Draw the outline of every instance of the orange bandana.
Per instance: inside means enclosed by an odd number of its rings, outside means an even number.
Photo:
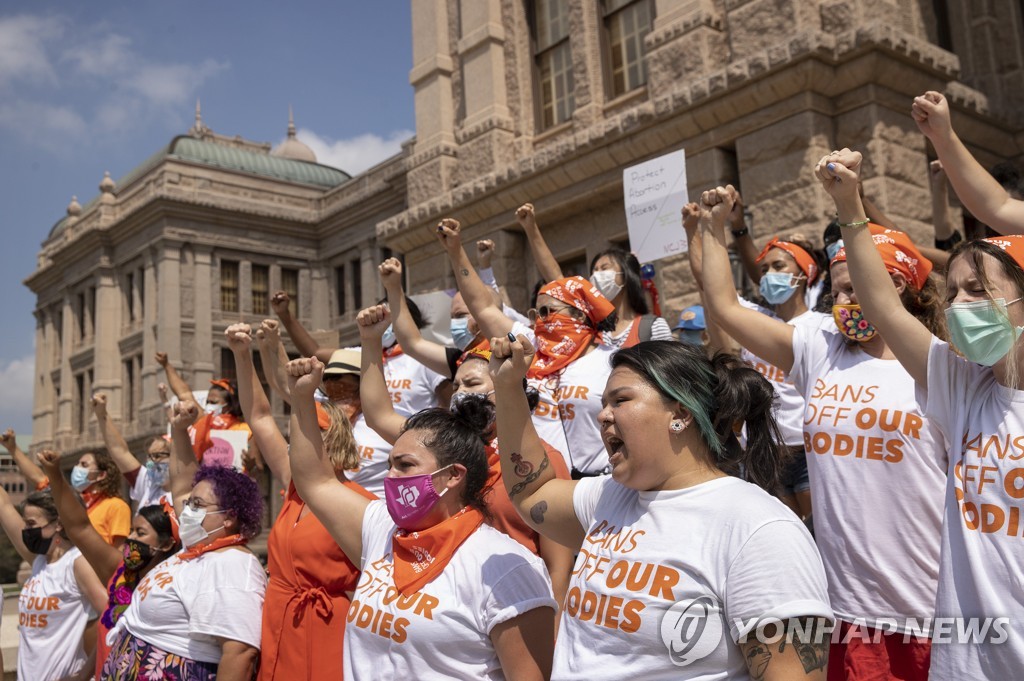
[[[478,358],[483,360],[488,363],[492,354],[488,340],[484,340],[479,343],[473,345],[460,356],[456,363],[457,366],[461,366],[467,359],[474,358]]]
[[[391,346],[383,349],[383,358],[388,359],[396,357],[402,355],[404,352],[397,342]]]
[[[161,505],[169,520],[171,528],[171,534],[176,544],[180,543],[179,525],[176,513],[172,505],[167,501],[166,497],[161,500]]]
[[[491,489],[494,485],[500,481],[501,475],[501,466],[500,455],[498,449],[497,439],[495,437],[485,448],[489,470],[487,480],[484,486],[485,490]]]
[[[178,554],[182,560],[190,560],[211,551],[230,546],[246,544],[248,540],[241,535],[237,534],[219,538],[207,544],[199,546],[194,546]]]
[[[101,501],[107,497],[100,492],[83,492],[81,495],[86,507],[87,512],[94,507]]]
[[[327,411],[320,402],[315,402],[315,406],[318,424],[320,430],[324,431],[328,430],[331,424],[331,420]]]
[[[761,262],[772,248],[777,248],[787,253],[794,258],[798,266],[803,272],[807,278],[807,283],[810,284],[815,281],[819,273],[817,264],[813,257],[803,248],[796,244],[784,241],[774,238],[767,243],[756,259],[756,262]]]
[[[597,333],[594,327],[614,312],[614,307],[593,284],[578,275],[553,281],[541,288],[538,294],[545,294],[584,312],[589,320],[590,325],[563,314],[553,314],[543,319],[538,319],[535,325],[537,352],[528,375],[532,378],[542,378],[559,371],[584,353],[595,340]]]
[[[210,383],[212,385],[221,388],[230,394],[234,395],[236,391],[232,387],[230,383],[227,379],[218,379],[216,380],[211,380]]]
[[[981,239],[984,241],[998,247],[1004,251],[1020,266],[1024,269],[1024,235],[1008,235]]]
[[[615,309],[613,305],[592,283],[580,276],[574,276],[553,281],[545,285],[539,290],[538,295],[547,295],[580,310],[585,313],[588,319],[595,325],[607,318]]]
[[[484,520],[481,512],[467,506],[458,513],[437,525],[418,532],[409,532],[399,529],[394,534],[392,544],[394,559],[394,584],[401,594],[407,596],[414,594],[440,574],[464,541],[477,530]]]
[[[193,449],[198,461],[202,461],[202,456],[205,451],[213,446],[211,435],[211,430],[228,430],[241,421],[237,418],[229,414],[224,414],[212,415],[206,414],[193,425],[195,435]]]
[[[876,248],[881,256],[886,269],[890,272],[897,272],[903,275],[913,289],[919,290],[923,287],[932,268],[932,263],[921,254],[908,235],[900,231],[887,229],[870,222],[869,227]],[[833,264],[847,261],[846,248],[842,247],[830,263]]]

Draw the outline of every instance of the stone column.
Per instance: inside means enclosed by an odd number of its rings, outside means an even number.
[[[195,386],[205,386],[213,377],[214,370],[213,355],[213,317],[212,249],[204,245],[193,244],[194,256],[194,272],[193,291],[194,309],[191,314],[195,324],[193,335],[194,342],[191,384]]]
[[[120,352],[118,345],[118,337],[122,328],[120,296],[114,270],[110,266],[98,268],[95,277],[95,294],[94,373],[92,390],[105,392],[108,396],[108,409],[114,420],[119,420],[122,413],[122,400],[132,398],[122,391]]]
[[[164,370],[155,362],[154,356],[158,349],[157,331],[158,327],[157,302],[157,267],[153,250],[146,250],[143,255],[143,263],[138,290],[142,323],[142,369],[140,378],[142,382],[141,401],[143,410],[162,405],[156,388],[157,384],[164,381]]]
[[[159,273],[159,290],[155,290],[146,297],[156,297],[157,314],[156,325],[156,349],[167,353],[170,360],[179,371],[182,369],[183,353],[181,338],[181,306],[180,283],[181,245],[177,243],[164,243],[158,247],[156,255],[156,267]]]
[[[58,413],[55,434],[58,436],[70,434],[72,426],[72,417],[74,380],[71,372],[70,357],[74,349],[75,319],[72,301],[72,295],[69,290],[65,290],[62,308],[62,326],[63,330],[61,347],[60,364],[61,373],[60,380],[60,397],[58,403]]]
[[[331,280],[331,273],[330,268],[320,263],[312,264],[299,270],[299,280],[300,302],[303,307],[300,316],[304,311],[309,321],[312,329],[330,329],[333,312],[331,308],[331,302],[333,298],[330,294]],[[346,286],[346,295],[350,295],[348,289],[351,287]]]
[[[42,309],[35,309],[34,314],[36,319],[34,383],[33,390],[33,442],[49,442],[53,436],[53,404],[50,374],[52,351],[50,344],[53,340],[53,326],[46,311]]]

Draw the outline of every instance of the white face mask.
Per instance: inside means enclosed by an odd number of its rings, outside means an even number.
[[[179,518],[179,537],[184,548],[188,549],[208,539],[211,533],[204,528],[202,524],[206,516],[225,513],[225,510],[209,512],[204,508],[193,510],[191,506],[186,503]],[[216,532],[224,528],[223,524],[211,532]]]
[[[223,404],[205,404],[205,413],[212,416],[220,415],[223,412],[224,406]]]
[[[616,280],[620,273],[613,270],[601,270],[591,273],[590,281],[607,299],[611,300],[622,291],[623,286],[617,283]]]

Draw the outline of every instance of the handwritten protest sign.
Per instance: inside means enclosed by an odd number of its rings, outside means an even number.
[[[247,448],[249,432],[245,430],[210,430],[210,437],[213,445],[203,453],[203,465],[217,465],[227,467],[232,467],[242,471],[242,453]]]
[[[684,149],[667,154],[625,169],[623,173],[624,201],[631,249],[641,263],[648,262],[687,252],[687,240],[681,224],[681,210],[688,200]]]

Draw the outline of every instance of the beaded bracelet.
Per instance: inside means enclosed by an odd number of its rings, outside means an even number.
[[[861,227],[869,224],[870,220],[868,219],[860,220],[848,223],[838,223],[841,228],[848,228]]]

